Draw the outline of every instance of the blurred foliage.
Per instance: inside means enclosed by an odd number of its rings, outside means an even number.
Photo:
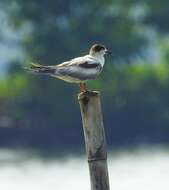
[[[11,24],[14,28],[19,28],[23,25],[27,24],[31,29],[29,35],[25,36],[23,43],[23,47],[27,55],[26,63],[31,60],[35,60],[43,64],[57,64],[65,60],[87,52],[89,46],[96,42],[103,43],[114,52],[114,58],[107,58],[107,63],[101,76],[95,81],[88,82],[91,89],[102,90],[102,100],[105,122],[109,143],[115,145],[121,145],[143,143],[168,143],[169,121],[169,65],[167,61],[169,56],[168,36],[166,37],[169,30],[169,25],[165,18],[169,18],[169,2],[166,0],[157,0],[153,1],[145,0],[136,1],[126,0],[84,1],[70,0],[66,1],[60,0],[55,1],[49,0],[36,1],[34,0],[25,1],[17,0],[13,1],[5,0],[1,0],[1,4],[8,13]],[[77,85],[71,85],[52,78],[37,76],[32,76],[22,70],[19,64],[10,64],[12,65],[9,69],[9,74],[4,80],[0,81],[0,115],[12,118],[12,127],[19,127],[17,133],[13,131],[14,138],[8,138],[9,145],[17,144],[22,141],[24,146],[53,147],[57,144],[61,145],[67,144],[79,147],[82,133],[80,126],[81,122],[76,96],[78,89]],[[151,64],[155,60],[149,61],[143,58],[147,55],[147,50],[152,44],[156,40],[158,50],[162,55],[157,64]],[[138,65],[138,57],[142,60]],[[1,145],[3,141],[3,134],[0,142]],[[123,63],[133,63],[131,64],[121,64]],[[25,128],[26,133],[22,132]],[[158,36],[158,39],[152,38]]]

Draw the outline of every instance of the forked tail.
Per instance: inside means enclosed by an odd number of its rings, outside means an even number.
[[[32,63],[31,62],[30,67],[25,67],[25,68],[28,72],[40,74],[49,74],[50,75],[55,73],[56,69],[51,67],[52,66],[45,66],[38,64]]]

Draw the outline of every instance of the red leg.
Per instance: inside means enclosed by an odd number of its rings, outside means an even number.
[[[86,92],[87,91],[86,84],[84,83],[80,83],[80,92]]]

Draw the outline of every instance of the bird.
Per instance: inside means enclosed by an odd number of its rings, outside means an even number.
[[[110,52],[104,45],[100,44],[95,44],[91,46],[91,47],[88,54],[83,56],[74,58],[68,61],[66,61],[60,64],[47,66],[35,63],[30,63],[30,65],[31,66],[24,68],[32,73],[34,73],[48,75],[62,80],[71,83],[76,83],[80,84],[80,92],[84,92],[88,91],[86,84],[87,81],[96,79],[97,77],[101,72],[103,68],[105,61],[105,60],[104,56],[107,54],[111,54],[111,50]]]

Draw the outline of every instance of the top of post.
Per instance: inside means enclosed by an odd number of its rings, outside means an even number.
[[[78,94],[78,100],[83,100],[85,98],[95,97],[99,97],[100,96],[100,92],[98,91],[85,91],[87,92],[82,92]]]
[[[78,98],[79,102],[83,103],[84,106],[87,106],[90,100],[95,99],[99,99],[100,95],[100,92],[96,91],[85,91],[87,92],[82,92],[78,94]]]

